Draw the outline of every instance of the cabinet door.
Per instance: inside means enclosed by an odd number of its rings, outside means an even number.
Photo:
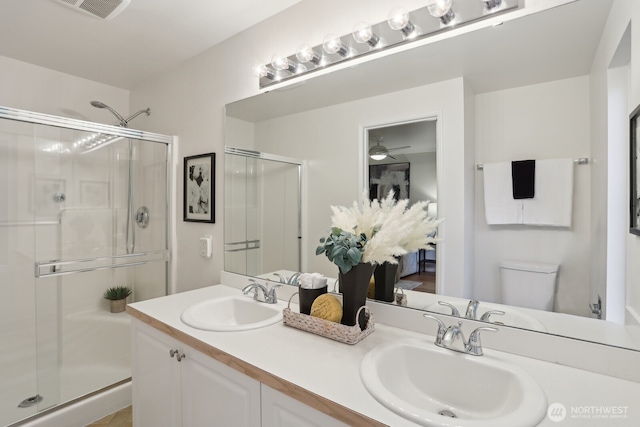
[[[327,415],[284,394],[274,389],[262,384],[262,427],[348,427],[348,425]]]
[[[133,351],[132,364],[132,390],[134,427],[175,427],[181,425],[181,390],[180,372],[181,364],[177,362],[176,358],[170,356],[170,349],[178,349],[178,343],[167,336],[133,319],[132,324],[132,347]]]
[[[253,427],[260,426],[261,421],[260,394],[260,383],[253,379],[193,349],[186,347],[185,352],[187,357],[182,360],[182,383],[183,427],[206,427],[210,426],[231,427]]]

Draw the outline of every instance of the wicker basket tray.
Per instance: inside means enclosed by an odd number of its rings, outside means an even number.
[[[283,308],[283,323],[288,326],[309,332],[351,345],[356,344],[374,331],[375,327],[374,317],[368,307],[364,306],[360,307],[356,315],[357,319],[364,308],[369,316],[365,330],[361,330],[359,325],[349,326],[300,313],[294,312],[290,309],[291,298],[298,293],[294,293],[290,298],[287,308]]]

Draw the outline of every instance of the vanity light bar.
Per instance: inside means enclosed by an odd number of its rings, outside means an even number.
[[[253,70],[261,89],[281,82],[317,71],[341,63],[419,40],[475,22],[508,12],[516,10],[520,7],[519,0],[469,0],[454,3],[450,0],[430,0],[427,6],[408,12],[396,8],[391,11],[389,19],[374,25],[363,23],[356,24],[353,32],[342,36],[327,35],[323,43],[314,47],[303,44],[295,54],[285,57],[275,54],[270,64],[258,64]]]

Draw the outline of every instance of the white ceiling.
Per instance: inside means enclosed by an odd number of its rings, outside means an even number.
[[[0,55],[129,90],[146,78],[169,70],[239,32],[299,2],[299,0],[134,0],[123,12],[111,20],[104,20],[84,14],[50,0],[3,0],[0,4]]]

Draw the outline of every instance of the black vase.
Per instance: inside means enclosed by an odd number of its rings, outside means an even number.
[[[375,289],[374,298],[379,301],[392,302],[394,301],[394,291],[395,279],[398,267],[398,264],[393,264],[386,262],[382,264],[377,265],[374,272],[375,284]]]
[[[339,271],[340,291],[343,295],[343,314],[341,324],[351,326],[356,325],[356,315],[359,308],[365,305],[370,280],[374,269],[374,265],[369,263],[360,263],[352,268],[346,275]],[[365,329],[367,321],[364,309],[357,320],[361,330]]]

